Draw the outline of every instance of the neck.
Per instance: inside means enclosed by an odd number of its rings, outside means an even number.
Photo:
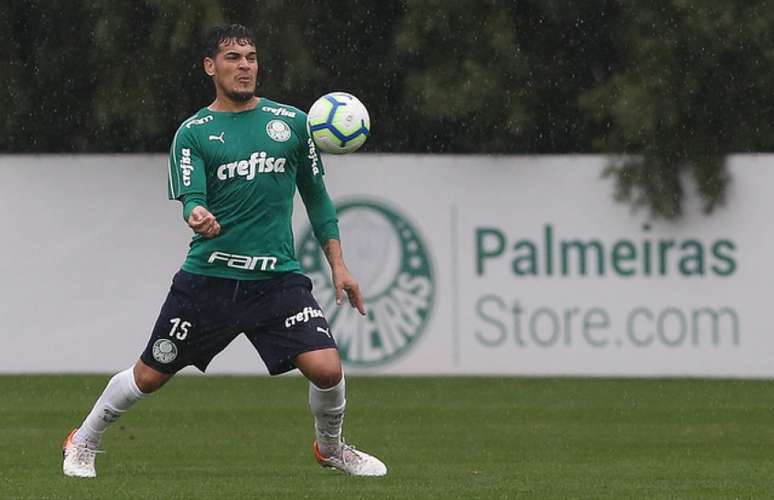
[[[208,107],[208,110],[222,112],[238,112],[252,110],[257,106],[260,99],[259,97],[255,96],[246,101],[236,101],[224,95],[218,94],[215,99]]]

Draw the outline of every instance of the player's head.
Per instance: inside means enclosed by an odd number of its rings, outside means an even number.
[[[203,66],[206,73],[212,77],[218,95],[224,95],[232,100],[242,102],[251,99],[255,94],[258,69],[256,45],[254,37],[250,30],[243,25],[231,24],[212,27],[206,36]]]

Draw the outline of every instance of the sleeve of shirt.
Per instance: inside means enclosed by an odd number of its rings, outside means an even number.
[[[172,200],[180,200],[184,207],[184,219],[186,220],[192,209],[197,205],[203,205],[206,209],[207,191],[206,176],[203,159],[195,137],[189,128],[184,123],[176,133],[171,146],[168,165],[168,197]]]
[[[305,145],[301,154],[296,183],[307,212],[313,231],[318,241],[322,244],[329,240],[340,240],[338,224],[335,208],[326,189],[323,177],[324,172],[322,162],[313,142],[305,128],[306,115],[301,113],[305,125],[299,128],[302,139],[301,143]]]

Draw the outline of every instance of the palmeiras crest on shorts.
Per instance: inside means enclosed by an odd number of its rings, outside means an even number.
[[[368,313],[365,317],[349,305],[336,307],[335,295],[324,255],[311,229],[307,229],[302,236],[297,254],[303,269],[313,282],[315,295],[324,310],[344,363],[363,367],[387,364],[408,352],[425,331],[433,310],[436,296],[435,276],[427,247],[413,224],[393,208],[373,199],[356,199],[336,204],[342,238],[345,243],[345,259],[350,270],[359,283]]]
[[[157,339],[152,346],[152,354],[155,360],[163,364],[168,364],[175,360],[178,354],[178,349],[174,342],[168,339]]]
[[[277,142],[285,142],[289,140],[291,136],[291,130],[288,124],[281,120],[272,120],[268,122],[266,127],[266,131],[270,138]]]

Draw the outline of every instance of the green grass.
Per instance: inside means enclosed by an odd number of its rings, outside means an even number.
[[[317,466],[310,452],[312,435],[305,380],[298,377],[177,377],[156,394],[139,403],[106,433],[95,480],[66,479],[61,472],[61,442],[70,428],[79,423],[107,381],[107,376],[0,376],[0,499],[90,498],[119,499],[260,499],[502,498],[770,498],[774,493],[774,383],[768,381],[467,378],[348,378],[348,408],[344,433],[353,444],[381,457],[391,470],[385,478],[352,478]]]

